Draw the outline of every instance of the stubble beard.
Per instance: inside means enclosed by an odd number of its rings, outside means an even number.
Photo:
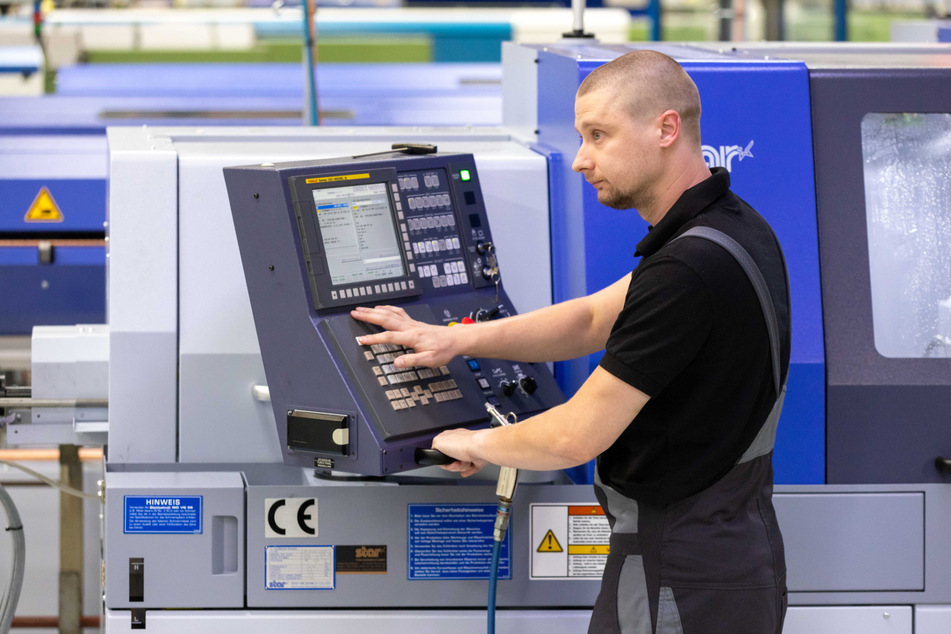
[[[617,210],[636,209],[645,209],[650,206],[652,196],[642,188],[633,191],[623,192],[612,189],[604,189],[597,192],[598,201],[603,205]]]

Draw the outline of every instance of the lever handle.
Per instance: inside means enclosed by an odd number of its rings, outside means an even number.
[[[935,459],[935,466],[938,471],[945,474],[951,474],[951,459],[944,458],[940,456]]]
[[[416,463],[421,466],[425,466],[448,465],[455,461],[455,459],[435,449],[417,448],[414,453],[414,459]]]

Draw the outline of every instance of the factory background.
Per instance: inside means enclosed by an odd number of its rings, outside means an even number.
[[[778,222],[798,296],[791,378],[802,389],[787,402],[788,435],[777,440],[777,485],[787,486],[789,525],[802,533],[840,528],[844,516],[861,536],[852,552],[841,544],[810,552],[792,625],[811,632],[938,632],[949,623],[951,544],[939,527],[948,514],[948,435],[942,416],[949,367],[925,364],[951,355],[951,308],[944,282],[947,216],[908,219],[901,241],[927,254],[913,264],[890,251],[898,215],[868,226],[868,241],[853,245],[856,226],[865,230],[865,206],[930,205],[947,213],[944,154],[886,162],[884,179],[917,165],[919,196],[863,187],[861,164],[870,160],[830,113],[850,102],[846,118],[871,136],[892,124],[865,116],[870,112],[927,113],[908,149],[948,133],[946,96],[951,85],[951,5],[920,0],[650,0],[589,3],[581,26],[569,5],[546,2],[319,1],[310,7],[290,2],[0,2],[0,457],[85,493],[86,499],[63,493],[18,467],[0,463],[0,481],[19,509],[28,553],[13,626],[14,631],[83,632],[107,631],[103,597],[107,573],[104,445],[114,448],[117,492],[151,491],[135,474],[140,465],[210,465],[282,462],[276,436],[217,444],[225,424],[200,432],[184,422],[192,418],[247,416],[239,406],[217,406],[232,395],[225,380],[207,376],[233,338],[238,352],[227,362],[257,369],[259,351],[243,305],[234,326],[203,315],[203,302],[215,303],[243,274],[216,271],[234,246],[215,242],[219,227],[201,183],[232,152],[246,164],[266,155],[297,161],[317,147],[328,155],[376,151],[398,141],[430,142],[475,155],[502,265],[545,272],[504,278],[515,308],[524,311],[599,288],[623,263],[596,255],[603,246],[628,254],[606,234],[609,221],[571,184],[563,163],[574,141],[559,94],[572,96],[579,78],[626,47],[659,47],[685,63],[713,114],[703,142],[709,164],[726,166],[752,199],[794,201],[804,216]],[[518,188],[537,193],[538,205],[525,204],[526,223],[546,238],[514,258],[521,220],[492,217],[490,184],[505,203]],[[115,337],[143,333],[171,334],[177,361],[140,377],[131,358],[149,351]],[[183,213],[172,230],[158,222],[113,229],[110,207],[137,200],[160,216],[163,195]],[[561,389],[569,394],[592,367],[587,359],[553,368]],[[132,551],[119,546],[126,597],[112,609],[134,614]],[[306,612],[310,598],[282,603],[244,588],[243,600],[275,611]],[[0,535],[0,588],[6,589],[15,558],[12,531]],[[172,239],[170,278],[161,274],[146,245]],[[3,399],[90,399],[74,407],[4,404]],[[146,385],[171,381],[172,402],[151,402]],[[892,336],[880,326],[917,320],[926,324],[907,336]],[[286,485],[249,467],[242,487]],[[139,417],[138,407],[155,411],[124,431],[115,429],[115,413]],[[921,291],[910,297],[898,272],[912,266]],[[520,184],[496,175],[507,164],[525,172]],[[822,560],[840,556],[846,570],[831,577]],[[882,538],[873,540],[858,526],[881,520]],[[163,608],[196,608],[173,591]],[[178,305],[155,314],[167,285]],[[115,387],[120,366],[131,391],[120,399]],[[911,466],[891,464],[891,450],[912,456]],[[584,201],[583,224],[572,224],[570,209]],[[780,146],[789,163],[758,157]],[[590,482],[590,468],[569,474],[572,482]],[[807,498],[821,487],[830,487],[816,508]],[[875,338],[867,342],[854,333],[867,324]],[[162,411],[177,422],[160,434]],[[255,584],[250,556],[239,566]],[[841,254],[820,251],[840,239]],[[861,95],[873,105],[851,104],[850,95]],[[262,496],[249,490],[241,508]],[[867,271],[854,285],[846,272]],[[732,74],[718,61],[750,71]],[[466,598],[448,605],[474,610]],[[356,599],[340,608],[367,609]],[[325,592],[320,606],[337,608]],[[839,168],[848,157],[859,171]],[[749,125],[733,126],[738,111]],[[193,496],[203,483],[181,489]]]

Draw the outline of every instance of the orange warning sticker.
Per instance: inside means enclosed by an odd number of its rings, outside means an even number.
[[[42,222],[52,222],[54,223],[63,222],[64,217],[47,187],[43,186],[24,217],[24,221],[29,223]]]
[[[602,577],[610,550],[611,527],[603,510],[598,504],[557,504],[535,503],[530,506],[530,525],[529,529],[531,554],[530,579],[543,579],[588,580]]]
[[[558,553],[563,552],[563,548],[559,543],[552,530],[548,530],[537,549],[537,552],[547,552]]]
[[[603,508],[599,505],[587,505],[583,506],[569,506],[568,512],[570,516],[602,516],[605,514]]]

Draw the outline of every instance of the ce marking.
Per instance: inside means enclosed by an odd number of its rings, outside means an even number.
[[[265,502],[266,513],[265,532],[265,537],[272,538],[286,537],[291,538],[316,537],[318,524],[317,498],[267,498]]]

